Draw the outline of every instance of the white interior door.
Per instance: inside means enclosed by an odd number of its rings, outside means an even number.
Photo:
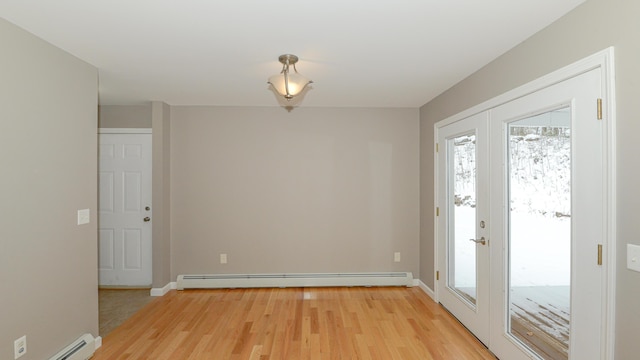
[[[438,180],[437,195],[439,207],[437,246],[439,275],[438,288],[438,300],[487,346],[489,339],[489,227],[488,194],[489,190],[488,177],[488,121],[486,112],[453,123],[438,129]]]
[[[490,348],[501,359],[567,359],[578,360],[603,358],[603,267],[598,262],[599,246],[605,245],[606,199],[603,132],[603,122],[597,119],[597,100],[601,95],[601,70],[596,69],[497,107],[491,110],[491,164],[495,165],[491,174],[492,262],[491,299],[493,303]]]
[[[151,163],[151,134],[99,134],[99,284],[110,286],[149,286],[152,282],[151,194],[152,183]]]

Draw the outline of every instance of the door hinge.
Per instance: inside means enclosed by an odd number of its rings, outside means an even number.
[[[598,120],[602,120],[603,118],[602,99],[600,98],[599,98],[597,100],[597,118]]]
[[[436,281],[440,280],[439,279],[439,271],[436,271]]]
[[[598,265],[602,265],[603,262],[602,261],[603,245],[602,244],[598,244],[597,249],[597,263]]]
[[[439,207],[436,207],[436,216],[439,216]]]
[[[439,151],[439,143],[436,143],[436,153],[440,152]]]

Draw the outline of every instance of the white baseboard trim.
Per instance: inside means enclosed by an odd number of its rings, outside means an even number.
[[[152,288],[150,291],[150,296],[156,297],[161,296],[163,296],[171,290],[173,289],[173,290],[177,289],[177,283],[175,282],[170,282],[163,287],[161,288]]]
[[[95,343],[94,341],[95,346],[95,350],[96,350],[102,346],[102,338],[101,336],[97,336],[96,338],[95,336]]]
[[[427,294],[431,299],[435,301],[435,292],[427,286],[421,280],[417,279],[417,286]]]

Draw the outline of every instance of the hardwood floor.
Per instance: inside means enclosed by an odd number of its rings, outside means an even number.
[[[122,325],[104,338],[102,347],[97,350],[92,360],[122,359],[400,359],[495,359],[489,351],[448,313],[418,288],[389,287],[375,288],[295,288],[198,290],[172,291],[163,297],[155,299]]]

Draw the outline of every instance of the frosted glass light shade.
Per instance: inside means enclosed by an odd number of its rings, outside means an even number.
[[[278,57],[279,62],[283,64],[282,71],[277,75],[271,76],[268,81],[279,95],[283,96],[286,100],[290,100],[301,93],[309,83],[312,83],[312,81],[299,74],[295,66],[299,59],[296,55],[288,54],[284,54]],[[293,72],[289,71],[293,68]]]
[[[284,97],[288,100],[292,98],[301,93],[308,84],[313,82],[295,71],[290,73],[287,68],[281,73],[277,75],[271,76],[268,81],[279,94]]]

